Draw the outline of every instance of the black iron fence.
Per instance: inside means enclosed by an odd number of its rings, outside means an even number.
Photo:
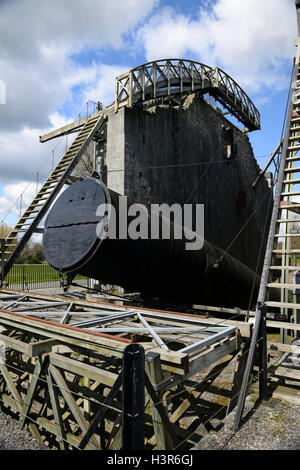
[[[24,290],[29,290],[58,287],[60,286],[61,279],[58,272],[49,265],[47,264],[14,264],[5,279],[5,286],[10,288]],[[76,276],[76,284],[81,284],[86,287],[91,287],[91,280],[82,276]]]

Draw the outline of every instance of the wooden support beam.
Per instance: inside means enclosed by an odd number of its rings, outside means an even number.
[[[171,423],[175,424],[198,398],[206,391],[217,378],[222,371],[227,367],[232,360],[235,354],[233,354],[228,360],[228,356],[224,357],[206,376],[195,388],[192,393],[190,397],[183,400],[183,401],[173,413],[170,418]]]
[[[82,362],[54,353],[49,354],[50,364],[59,367],[83,377],[91,379],[108,386],[111,387],[113,386],[117,379],[118,375],[116,374]]]
[[[113,386],[108,395],[104,401],[103,405],[101,405],[99,409],[94,418],[93,422],[91,423],[87,432],[80,442],[79,447],[80,449],[84,449],[90,440],[93,434],[104,418],[109,406],[118,393],[122,384],[122,375],[120,374],[117,378]]]
[[[66,435],[62,418],[61,412],[61,408],[59,402],[57,390],[53,385],[50,371],[47,376],[47,381],[49,393],[55,421],[56,430],[56,434],[58,438],[59,445],[61,450],[67,450],[68,446],[66,440]]]
[[[169,433],[165,423],[157,406],[156,407],[156,403],[160,402],[162,397],[162,392],[154,392],[153,389],[152,397],[149,388],[150,387],[146,387],[151,399],[151,409],[153,424],[154,431],[156,439],[156,446],[158,450],[170,450],[174,447],[174,443]],[[163,377],[160,360],[159,354],[155,353],[148,353],[146,357],[146,361],[145,365],[146,371],[151,381],[155,386],[163,381]],[[155,398],[154,399],[153,393],[155,393]]]
[[[77,404],[70,390],[69,389],[67,384],[62,375],[58,369],[52,365],[50,365],[49,370],[59,388],[61,393],[66,401],[69,407],[71,412],[79,426],[84,436],[88,432],[89,426]],[[91,444],[95,449],[99,449],[99,444],[92,436],[91,440]]]
[[[249,345],[245,345],[241,349],[237,362],[234,376],[233,383],[231,390],[231,397],[229,405],[228,403],[227,414],[228,414],[237,406],[239,395],[239,391],[240,391],[246,366],[249,350]]]
[[[15,401],[17,410],[21,413],[22,412],[23,404],[24,406],[23,400],[15,385],[15,384],[12,379],[7,368],[4,364],[0,362],[0,371],[6,382],[7,386],[8,389]]]
[[[36,391],[37,384],[41,374],[45,366],[46,360],[48,363],[48,358],[44,356],[38,356],[37,361],[33,371],[29,387],[24,404],[22,408],[20,419],[20,423],[21,427],[23,427],[26,421],[28,413],[32,404],[35,391]]]
[[[75,132],[85,125],[88,120],[96,117],[99,116],[104,113],[104,111],[100,111],[102,112],[95,113],[73,122],[66,125],[60,128],[50,132],[44,135],[39,137],[40,142],[43,143],[53,139],[56,138]]]

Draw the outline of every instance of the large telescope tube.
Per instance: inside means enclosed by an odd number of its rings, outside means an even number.
[[[156,298],[184,303],[196,303],[207,305],[247,308],[252,290],[254,288],[252,299],[255,304],[260,278],[250,269],[211,243],[204,241],[202,249],[195,251],[186,250],[186,239],[174,239],[175,225],[170,222],[170,239],[141,239],[119,238],[115,239],[103,238],[103,233],[107,228],[109,216],[100,211],[98,206],[108,203],[113,207],[117,217],[116,233],[119,234],[120,195],[106,188],[99,180],[89,178],[78,181],[65,190],[52,207],[46,220],[43,241],[45,257],[49,264],[61,273],[80,274],[98,280],[102,283],[121,286],[134,292],[138,291],[146,298]],[[128,225],[133,220],[128,216]]]

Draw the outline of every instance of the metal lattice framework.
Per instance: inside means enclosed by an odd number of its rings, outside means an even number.
[[[139,343],[143,345],[146,357],[149,395],[145,402],[146,449],[171,449],[182,441],[182,448],[189,448],[197,442],[201,436],[182,426],[180,421],[220,373],[239,352],[241,343],[251,336],[251,324],[210,318],[206,319],[192,315],[101,303],[18,291],[0,290],[0,340],[2,347],[0,361],[0,410],[15,417],[22,427],[26,427],[38,438],[53,448],[70,449],[75,448],[120,450],[122,429],[121,364],[124,350],[129,343]],[[191,395],[185,391],[184,383],[200,371],[219,361],[226,357],[226,361],[210,371],[205,381]],[[232,396],[227,394],[229,407],[234,406],[236,391],[233,383]],[[226,411],[226,407],[217,405],[218,409]],[[147,359],[150,352],[152,358],[148,365]],[[169,401],[162,402],[165,393]],[[167,408],[172,401],[172,409]]]
[[[182,94],[188,94],[196,92],[203,94],[208,93],[218,101],[233,115],[251,131],[260,129],[260,114],[251,100],[238,84],[227,74],[219,68],[215,68],[193,61],[181,59],[167,59],[146,63],[123,74],[116,78],[116,88],[115,105],[117,110],[122,106],[126,106],[130,107],[139,102],[143,102],[160,98]]]

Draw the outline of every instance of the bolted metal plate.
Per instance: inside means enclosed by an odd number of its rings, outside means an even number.
[[[89,178],[76,182],[66,189],[57,200],[50,211],[45,223],[45,228],[43,238],[43,244],[45,257],[48,263],[56,269],[63,272],[71,271],[76,267],[81,266],[92,255],[94,250],[101,242],[96,233],[97,224],[103,220],[103,216],[96,216],[98,206],[106,202],[105,194],[101,185],[97,180]]]

